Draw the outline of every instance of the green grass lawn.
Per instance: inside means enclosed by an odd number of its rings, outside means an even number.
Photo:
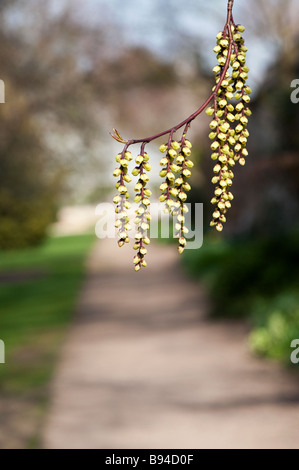
[[[0,322],[0,338],[5,342],[6,358],[6,364],[0,364],[0,392],[2,396],[16,397],[25,396],[35,397],[41,402],[45,402],[47,398],[47,386],[51,377],[65,331],[73,316],[78,293],[84,276],[86,257],[95,239],[93,234],[67,237],[51,238],[44,244],[35,248],[0,253],[0,303],[1,307]]]

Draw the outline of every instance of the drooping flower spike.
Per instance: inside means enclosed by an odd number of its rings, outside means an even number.
[[[128,173],[128,166],[132,156],[128,149],[132,145],[141,143],[141,150],[135,161],[136,165],[132,173],[138,180],[135,186],[136,195],[134,201],[139,204],[135,217],[136,231],[134,248],[137,252],[134,258],[135,270],[138,271],[147,264],[144,258],[150,241],[148,234],[150,226],[150,216],[149,209],[151,192],[147,187],[149,179],[147,172],[151,169],[148,155],[145,150],[146,144],[164,136],[168,136],[167,142],[159,147],[162,154],[160,175],[163,180],[160,186],[161,194],[159,200],[165,204],[164,211],[177,218],[175,235],[179,240],[178,252],[183,253],[187,242],[185,236],[188,232],[185,222],[185,214],[188,210],[186,204],[187,194],[191,187],[188,181],[194,163],[190,160],[192,144],[186,137],[191,123],[205,110],[212,119],[210,123],[211,157],[214,163],[212,183],[216,185],[214,196],[211,202],[214,206],[213,218],[211,225],[219,231],[223,231],[223,225],[226,221],[226,215],[233,199],[231,188],[234,176],[232,169],[238,161],[243,166],[248,153],[246,146],[249,135],[247,128],[248,118],[251,114],[249,107],[251,89],[247,84],[249,69],[246,65],[246,48],[242,34],[246,28],[234,22],[232,11],[234,0],[227,0],[227,19],[223,30],[216,35],[217,42],[214,51],[217,56],[217,64],[213,69],[216,83],[210,96],[193,114],[177,125],[155,135],[141,139],[123,139],[115,128],[112,136],[116,140],[125,145],[122,153],[117,155],[116,160],[120,166],[114,172],[114,176],[119,177],[116,187],[119,193],[114,199],[118,219],[115,224],[119,236],[118,245],[122,246],[129,241],[128,232],[131,229],[127,212],[130,207],[128,200],[129,196],[126,185],[131,179]],[[174,139],[174,133],[183,128],[182,137],[178,140]]]

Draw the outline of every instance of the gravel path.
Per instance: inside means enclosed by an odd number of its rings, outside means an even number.
[[[150,267],[137,274],[131,268],[131,250],[117,248],[114,241],[106,240],[97,244],[89,260],[89,273],[80,298],[76,319],[66,340],[59,368],[53,383],[52,402],[44,431],[43,443],[45,448],[170,448],[299,448],[299,384],[295,377],[275,364],[252,357],[247,346],[247,328],[242,322],[213,321],[206,318],[206,302],[202,287],[189,279],[182,271],[175,247],[152,245],[148,257]]]

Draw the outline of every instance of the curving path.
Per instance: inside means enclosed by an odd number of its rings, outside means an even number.
[[[75,322],[67,337],[58,371],[54,380],[52,402],[44,431],[43,442],[45,448],[170,448],[299,448],[299,384],[295,377],[275,364],[252,357],[247,346],[247,328],[242,322],[212,321],[206,318],[206,302],[201,285],[192,281],[183,273],[175,247],[152,245],[148,257],[150,267],[137,274],[132,269],[130,248],[117,249],[114,241],[106,240],[97,244],[89,260],[87,280],[81,294]]]

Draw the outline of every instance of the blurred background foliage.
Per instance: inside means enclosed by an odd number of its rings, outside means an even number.
[[[0,37],[1,77],[6,87],[6,103],[0,105],[0,249],[5,250],[39,245],[45,239],[59,209],[67,205],[94,204],[109,199],[113,182],[110,176],[119,147],[107,133],[115,126],[124,136],[137,137],[153,134],[182,120],[200,105],[213,85],[211,69],[214,63],[212,50],[217,32],[223,25],[226,13],[223,0],[210,2],[186,0],[144,1],[98,0],[74,1],[1,0],[0,5]],[[248,63],[251,68],[253,95],[249,148],[250,155],[244,168],[237,168],[233,189],[235,199],[222,237],[209,230],[213,186],[210,182],[213,163],[210,159],[207,116],[195,120],[191,130],[196,166],[193,171],[191,201],[204,203],[204,246],[196,252],[188,252],[182,257],[187,270],[205,282],[210,293],[211,314],[247,318],[252,327],[251,344],[254,351],[289,363],[290,338],[299,337],[298,292],[299,146],[299,106],[290,102],[291,81],[299,76],[299,33],[297,0],[252,0],[236,2],[235,18],[247,26]],[[30,266],[35,253],[44,258],[40,248],[33,248],[30,256],[27,251],[12,252],[12,263],[2,264],[2,272],[13,267],[19,258],[21,268]],[[77,269],[81,273],[83,255],[91,244],[89,240],[82,244]],[[153,146],[151,152],[158,162],[157,149]],[[159,183],[154,175],[157,162],[152,172],[153,184]],[[8,289],[4,286],[2,293],[7,302]]]
[[[0,318],[0,337],[6,338],[10,369],[1,368],[0,389],[4,408],[9,407],[10,399],[25,397],[25,409],[30,408],[31,417],[24,435],[17,430],[23,413],[13,404],[15,422],[10,418],[11,433],[18,444],[31,434],[33,441],[27,445],[36,445],[38,424],[28,428],[30,420],[37,422],[48,395],[47,389],[64,328],[69,323],[84,270],[84,262],[94,237],[89,235],[76,237],[48,237],[59,210],[67,206],[98,203],[110,199],[113,183],[114,155],[121,149],[108,135],[114,126],[126,137],[139,137],[154,134],[180,121],[197,109],[213,85],[212,68],[216,59],[212,52],[217,32],[225,22],[224,0],[210,2],[187,0],[125,0],[0,0],[0,33],[1,79],[5,81],[6,103],[0,105],[0,300],[2,307]],[[297,0],[241,0],[235,2],[235,19],[247,26],[246,36],[253,94],[249,147],[250,155],[244,168],[236,168],[233,190],[235,197],[224,232],[220,236],[209,229],[213,186],[210,182],[213,164],[210,158],[208,118],[204,115],[193,123],[190,133],[196,165],[193,170],[190,202],[204,202],[204,243],[201,249],[184,253],[182,259],[187,271],[205,284],[210,295],[210,312],[212,316],[246,319],[251,326],[250,344],[254,352],[290,364],[290,341],[299,337],[299,276],[298,272],[299,168],[299,107],[290,101],[291,81],[299,77],[299,6]],[[153,159],[152,183],[157,186],[159,161],[156,145],[148,146]],[[0,438],[7,442],[7,431]]]

